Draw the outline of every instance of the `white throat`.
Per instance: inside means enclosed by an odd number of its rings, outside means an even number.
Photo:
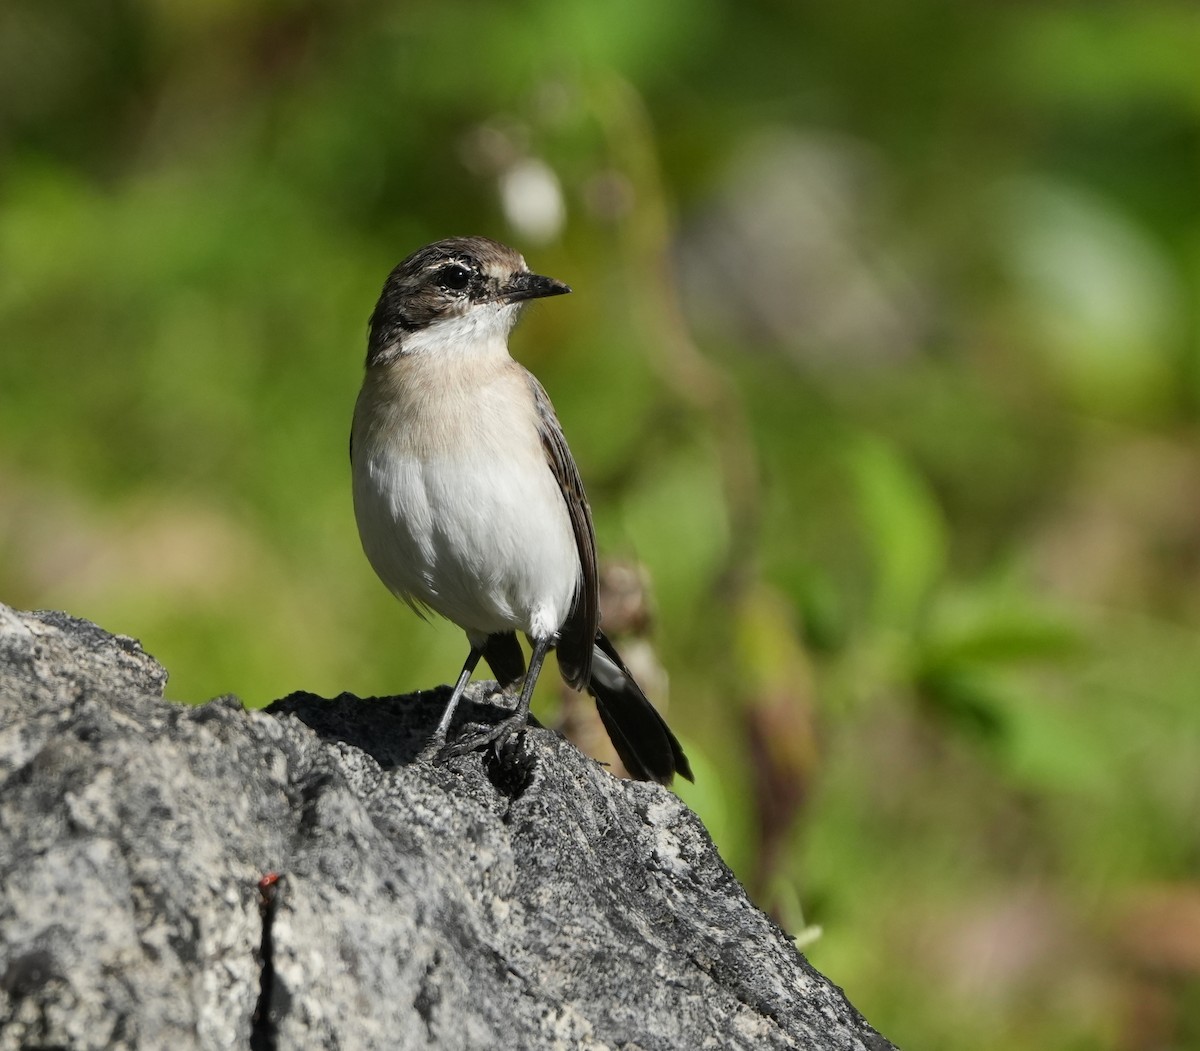
[[[462,315],[439,320],[423,328],[405,335],[402,344],[403,356],[436,354],[445,357],[460,356],[465,357],[507,355],[507,338],[519,314],[520,304],[485,303],[475,305]]]

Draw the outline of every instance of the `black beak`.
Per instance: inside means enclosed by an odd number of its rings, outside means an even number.
[[[571,293],[571,288],[562,282],[552,278],[527,272],[515,275],[509,283],[499,291],[499,298],[507,303]]]

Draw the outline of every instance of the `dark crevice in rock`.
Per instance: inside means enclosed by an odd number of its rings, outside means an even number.
[[[12,958],[0,979],[0,989],[15,1001],[37,994],[48,982],[58,977],[58,968],[53,956],[44,949],[35,949]]]
[[[53,955],[43,949],[34,949],[12,959],[0,979],[0,989],[8,1001],[8,1010],[0,1015],[0,1033],[11,1024],[15,1026],[20,1016],[23,1001],[30,1000],[35,1002],[37,1022],[28,1029],[28,1045],[38,1047],[40,1051],[69,1051],[65,1046],[46,1041],[46,1036],[54,1030],[47,1010],[49,998],[47,994],[51,986],[64,984],[60,966]]]
[[[718,962],[701,959],[694,955],[690,955],[691,961],[720,983],[743,1006],[752,1012],[768,1020],[777,1027],[785,1028],[781,1019],[779,1010],[766,1001],[757,998],[745,987],[745,983],[734,967],[727,967]]]
[[[510,811],[512,804],[519,800],[533,780],[537,762],[536,757],[525,748],[525,733],[512,736],[497,749],[488,748],[484,757],[484,769],[489,781],[496,790],[508,800]],[[508,816],[507,809],[504,818]]]
[[[435,1010],[441,1002],[441,995],[439,987],[433,980],[433,975],[442,962],[441,953],[435,950],[432,958],[424,971],[413,1006],[425,1025],[430,1041],[436,1041],[434,1021]]]
[[[259,950],[260,970],[260,987],[259,996],[253,1012],[250,1039],[250,1051],[277,1051],[277,1029],[272,1012],[275,977],[273,954],[273,927],[280,889],[279,876],[273,873],[263,877],[259,884],[259,909],[262,921],[262,932]]]

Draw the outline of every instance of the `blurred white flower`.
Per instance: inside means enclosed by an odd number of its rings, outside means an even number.
[[[499,187],[502,207],[507,221],[524,242],[546,243],[557,237],[565,224],[566,210],[559,178],[548,164],[538,158],[526,157],[516,161],[502,172],[499,178]]]

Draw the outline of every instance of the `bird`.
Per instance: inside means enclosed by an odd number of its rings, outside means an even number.
[[[539,381],[509,354],[508,336],[529,302],[571,292],[564,282],[532,272],[518,251],[483,236],[440,239],[413,252],[390,272],[369,321],[365,373],[353,414],[350,449],[354,515],[365,556],[385,586],[419,615],[438,614],[465,631],[469,652],[426,751],[436,756],[462,755],[491,746],[499,753],[526,732],[531,696],[548,652],[555,648],[561,675],[569,686],[590,692],[620,760],[633,778],[669,785],[676,774],[692,781],[690,764],[678,740],[637,683],[600,625],[596,539],[584,485],[549,397]],[[493,726],[446,744],[456,708],[482,656],[505,692],[520,687],[514,711]],[[528,668],[516,633],[524,633],[532,650]]]

